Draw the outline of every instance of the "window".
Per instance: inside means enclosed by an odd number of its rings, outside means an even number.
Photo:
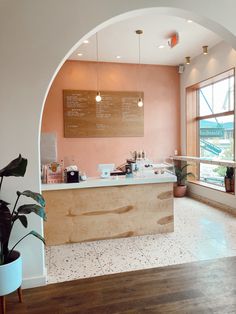
[[[197,123],[196,128],[197,132],[196,139],[197,142],[196,149],[198,156],[211,159],[234,160],[234,75],[231,71],[227,72],[224,78],[222,80],[222,75],[211,79],[211,83],[207,85],[202,83],[200,87],[196,88],[196,95],[197,99],[196,104],[196,119]],[[227,168],[218,166],[201,163],[198,169],[200,182],[201,181],[222,186],[224,185],[224,177],[226,169]]]

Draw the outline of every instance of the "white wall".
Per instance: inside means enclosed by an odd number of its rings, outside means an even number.
[[[229,45],[224,42],[222,42],[210,49],[208,55],[201,55],[197,57],[192,60],[190,65],[186,66],[184,72],[181,76],[181,131],[181,135],[182,153],[186,155],[186,135],[185,96],[186,94],[185,89],[190,86],[214,76],[232,68],[236,66],[236,51]],[[224,193],[194,184],[188,184],[189,188],[192,193],[197,194],[201,196],[217,202],[223,203],[225,205],[236,208],[236,196],[230,194]],[[236,150],[235,154],[236,157]]]
[[[20,189],[29,188],[36,191],[40,191],[39,165],[39,134],[43,104],[51,81],[72,47],[79,44],[88,33],[93,34],[98,25],[97,30],[105,26],[104,22],[128,11],[144,8],[164,7],[158,11],[187,18],[191,18],[210,29],[215,31],[229,42],[236,48],[236,25],[234,0],[198,0],[122,0],[118,1],[104,0],[21,0],[0,0],[0,141],[1,152],[0,157],[0,167],[5,165],[8,161],[17,156],[19,152],[29,159],[28,171],[24,179],[8,180],[9,185],[4,187],[3,197],[13,202],[16,187]],[[42,244],[35,239],[29,239],[20,247],[24,260],[24,273],[25,285],[30,286],[43,283],[45,279],[44,256]],[[37,217],[31,216],[31,227],[42,233],[42,224]],[[14,239],[25,232],[20,226],[13,234]],[[115,19],[106,23],[114,23]]]

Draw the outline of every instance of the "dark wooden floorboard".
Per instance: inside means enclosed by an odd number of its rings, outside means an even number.
[[[183,314],[196,313],[215,313],[224,314],[232,313],[236,314],[236,257],[230,257],[221,259],[191,263],[111,275],[60,283],[32,289],[23,290],[23,303],[18,303],[18,296],[16,292],[6,297],[7,314],[44,314],[48,313],[55,314],[64,314],[81,313],[86,314],[141,313],[179,313]]]

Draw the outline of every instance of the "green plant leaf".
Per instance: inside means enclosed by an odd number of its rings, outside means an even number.
[[[23,195],[27,197],[29,197],[33,199],[43,207],[45,207],[45,201],[42,195],[39,193],[34,192],[29,190],[24,190],[26,191],[22,192],[17,191],[17,194],[18,196]]]
[[[194,173],[190,172],[189,172],[185,175],[195,177]]]
[[[5,257],[7,261],[7,259],[11,254],[15,247],[23,240],[30,235],[32,235],[38,238],[39,239],[45,244],[45,241],[43,237],[35,231],[31,231],[24,236],[14,245],[10,251],[10,252],[8,251],[6,255],[2,258],[4,258],[3,261],[4,263]]]
[[[10,210],[7,205],[8,205],[8,203],[2,200],[0,200],[0,236],[1,250],[1,254],[0,259],[2,264],[4,262],[4,258],[8,253],[8,246],[11,230],[11,214]]]
[[[10,205],[10,203],[6,202],[5,201],[0,199],[0,206],[6,205],[4,206]]]
[[[0,177],[6,177],[13,176],[17,177],[21,176],[23,177],[26,171],[27,165],[27,159],[23,158],[20,153],[19,155],[16,159],[12,160],[9,164],[2,169],[0,171]]]
[[[18,215],[14,215],[12,219],[13,222],[17,220],[18,218],[22,224],[26,229],[28,225],[27,217],[24,215],[20,215],[16,214]]]
[[[46,215],[44,207],[42,207],[36,204],[24,204],[26,205],[22,205],[18,208],[17,212],[21,214],[29,214],[33,212],[42,218],[44,219],[42,220],[46,220]]]
[[[45,241],[45,240],[40,234],[35,231],[32,231],[28,233],[36,237],[41,240],[44,244],[46,244]]]
[[[181,169],[182,173],[183,171],[183,170],[189,166],[191,165],[189,164],[184,165]]]
[[[187,177],[190,176],[195,177],[195,176],[192,172],[188,172],[187,174],[186,170],[189,165],[190,164],[187,164],[182,167],[175,165],[174,170],[175,170],[175,174],[177,178],[177,184],[179,185],[183,184]]]
[[[233,178],[234,172],[234,168],[232,167],[227,167],[225,175],[227,178]]]

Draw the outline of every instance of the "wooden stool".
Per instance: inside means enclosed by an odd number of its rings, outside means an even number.
[[[7,296],[0,296],[1,304],[1,313],[4,314],[6,313],[6,299],[5,297]],[[22,303],[23,301],[22,290],[20,286],[17,290],[18,294],[19,302]]]

